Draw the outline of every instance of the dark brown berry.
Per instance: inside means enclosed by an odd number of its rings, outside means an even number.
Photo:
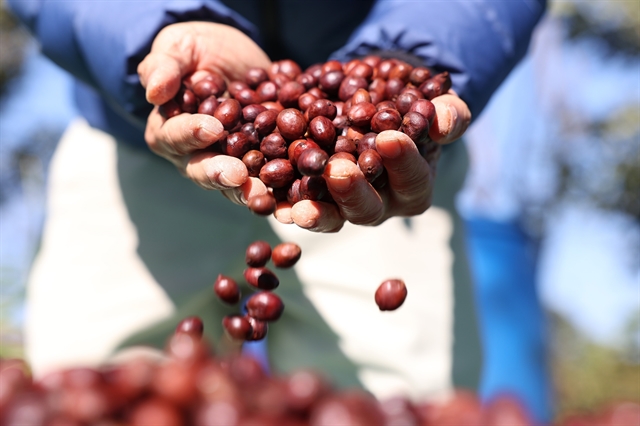
[[[367,149],[360,154],[358,158],[358,165],[365,177],[368,182],[373,182],[376,178],[382,174],[384,167],[382,159],[379,153],[375,150],[371,149]]]
[[[228,315],[223,318],[222,323],[224,328],[226,332],[232,339],[239,340],[245,340],[251,337],[253,331],[250,323],[244,316],[236,315]]]
[[[299,156],[297,160],[297,168],[300,173],[305,176],[321,176],[323,173],[329,158],[328,154],[324,150],[315,148],[310,148],[303,151]]]
[[[213,116],[219,104],[218,99],[214,96],[210,96],[203,100],[200,104],[198,108],[198,113],[205,114]]]
[[[248,315],[262,321],[275,321],[280,318],[284,309],[284,305],[281,299],[275,294],[268,291],[261,291],[251,296],[248,300],[246,306]]]
[[[268,186],[275,188],[285,187],[295,180],[295,171],[290,161],[285,159],[277,158],[266,163],[262,168],[259,174],[259,178]]]
[[[247,315],[245,317],[249,322],[252,328],[252,334],[245,340],[252,341],[257,341],[261,340],[265,338],[268,332],[268,324],[266,321],[262,321]]]
[[[272,261],[276,267],[281,268],[289,268],[293,266],[300,259],[301,255],[301,248],[297,244],[289,242],[285,242],[277,245],[273,248],[272,255]]]
[[[204,328],[203,322],[199,317],[195,316],[191,316],[183,319],[177,326],[175,331],[179,333],[187,333],[192,334],[196,336],[202,336]]]
[[[218,119],[225,129],[226,130],[231,130],[239,123],[242,116],[242,108],[240,104],[237,100],[233,99],[227,99],[218,106],[214,113],[214,117]]]
[[[384,109],[376,112],[371,121],[371,128],[373,132],[379,133],[386,130],[398,130],[402,122],[402,117],[398,110],[392,109]]]
[[[319,116],[312,119],[308,126],[309,136],[319,145],[325,148],[332,148],[336,139],[336,131],[331,120],[328,118],[323,116]]]
[[[367,102],[362,102],[352,106],[349,110],[347,116],[350,123],[352,125],[360,127],[369,127],[371,122],[372,118],[377,111],[376,106],[371,103]]]
[[[247,168],[250,177],[258,177],[260,170],[266,161],[264,156],[261,151],[255,150],[250,150],[243,156],[242,160]]]
[[[277,203],[273,195],[266,193],[268,194],[257,195],[250,197],[247,202],[247,207],[254,213],[263,216],[267,216],[275,212]]]
[[[391,279],[383,282],[376,291],[375,296],[375,301],[381,311],[385,311],[398,309],[402,305],[406,298],[407,294],[407,290],[404,281],[397,279]]]
[[[290,140],[294,140],[302,137],[305,133],[307,129],[307,123],[303,115],[298,109],[288,108],[280,112],[277,117],[276,122],[277,127],[283,137]]]
[[[250,88],[254,89],[258,87],[262,83],[268,80],[268,74],[266,70],[257,67],[253,67],[248,70],[245,74],[245,82]]]
[[[258,267],[249,267],[244,270],[244,277],[248,284],[254,287],[264,290],[273,290],[279,286],[279,281],[276,275],[270,270],[263,266]]]
[[[257,115],[254,121],[254,126],[256,130],[260,135],[264,136],[269,134],[275,130],[276,126],[276,120],[278,116],[278,112],[271,110],[267,109]]]
[[[287,158],[287,150],[288,148],[285,140],[280,134],[276,133],[272,133],[265,137],[260,144],[260,150],[267,159],[268,160],[272,160],[278,158]]]
[[[271,252],[272,250],[270,244],[265,241],[259,240],[252,243],[247,247],[245,256],[245,260],[247,265],[253,267],[257,267],[264,266],[268,262],[271,257]]]
[[[220,274],[217,278],[214,284],[214,291],[217,296],[223,301],[229,304],[233,304],[237,303],[240,299],[241,294],[238,286],[236,282],[233,278]]]

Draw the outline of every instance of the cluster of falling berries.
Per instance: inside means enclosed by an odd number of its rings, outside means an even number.
[[[301,249],[297,244],[288,242],[278,244],[272,249],[268,242],[259,240],[252,243],[247,247],[245,259],[247,266],[243,273],[245,280],[250,286],[259,290],[248,298],[245,305],[247,315],[230,315],[223,318],[223,326],[228,336],[235,340],[254,341],[261,340],[266,336],[268,329],[268,323],[278,320],[283,313],[284,305],[281,299],[273,292],[279,285],[279,280],[275,273],[265,266],[270,260],[276,268],[290,268],[301,258]],[[220,274],[214,284],[214,293],[223,301],[229,304],[236,304],[241,300],[241,293],[237,283],[233,278]]]
[[[184,113],[208,114],[218,119],[225,128],[225,137],[206,149],[242,159],[250,176],[259,178],[269,189],[268,194],[255,196],[248,200],[248,207],[257,214],[268,215],[274,212],[278,203],[285,202],[292,205],[302,200],[333,202],[323,176],[326,165],[334,158],[342,158],[357,164],[365,177],[375,189],[381,189],[387,184],[387,175],[375,143],[377,134],[388,129],[406,133],[424,153],[436,112],[431,99],[448,92],[452,84],[448,71],[434,75],[426,67],[414,67],[401,60],[368,56],[345,63],[333,60],[303,70],[292,60],[275,61],[269,70],[254,67],[248,70],[242,81],[226,81],[218,74],[212,73],[193,84],[184,83],[178,94],[159,109],[165,119]]]

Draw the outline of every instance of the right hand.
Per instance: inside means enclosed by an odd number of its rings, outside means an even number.
[[[173,98],[181,87],[182,82],[197,82],[213,72],[220,74],[229,81],[243,79],[248,68],[257,67],[269,69],[271,63],[268,57],[257,44],[239,30],[226,25],[204,22],[188,22],[169,25],[156,36],[150,52],[138,66],[141,84],[146,90],[146,99],[155,106],[147,121],[145,140],[152,151],[173,163],[183,174],[205,189],[218,190],[234,202],[244,204],[249,196],[267,193],[265,185],[256,178],[249,178],[247,169],[240,159],[207,151],[206,148],[218,141],[224,134],[223,126],[215,117],[202,114],[181,114],[166,120],[160,115],[158,107]]]

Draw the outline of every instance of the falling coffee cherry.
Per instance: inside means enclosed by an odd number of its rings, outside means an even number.
[[[268,262],[271,257],[272,249],[268,242],[260,240],[253,242],[247,247],[245,257],[245,261],[248,266],[255,267],[259,267],[263,266]]]
[[[279,286],[279,281],[276,275],[266,267],[247,267],[244,272],[244,277],[248,284],[256,288],[267,290],[273,290]]]
[[[176,328],[175,333],[185,333],[200,337],[203,333],[204,327],[202,320],[196,316],[192,316],[183,319]]]
[[[274,247],[271,255],[272,261],[276,267],[281,268],[289,268],[295,265],[296,262],[300,259],[301,255],[301,248],[297,244],[289,242],[285,242],[287,243],[282,243]]]
[[[222,323],[224,328],[226,332],[232,339],[239,340],[246,340],[252,336],[252,328],[250,322],[244,316],[236,315],[228,315],[223,318]]]
[[[397,310],[402,305],[407,295],[407,291],[404,281],[397,279],[391,279],[383,282],[378,288],[375,294],[375,301],[381,311]]]
[[[275,321],[279,319],[284,309],[284,305],[281,299],[276,295],[268,291],[263,291],[256,293],[249,298],[246,305],[248,315],[256,319],[263,321]]]
[[[237,303],[240,299],[241,294],[238,286],[235,280],[227,276],[220,274],[217,278],[214,284],[214,292],[220,299],[229,304],[233,304]]]

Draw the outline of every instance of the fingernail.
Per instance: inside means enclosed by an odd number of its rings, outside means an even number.
[[[205,142],[214,142],[218,140],[223,130],[222,125],[216,122],[206,121],[197,129],[195,136],[199,139]]]
[[[387,158],[393,159],[399,157],[402,152],[402,147],[400,142],[396,139],[382,139],[382,138],[377,141],[376,148],[379,153],[383,156]]]
[[[350,189],[351,185],[351,181],[352,181],[350,176],[330,176],[328,182],[332,189],[338,192],[346,192]]]
[[[240,186],[243,182],[238,182],[232,179],[223,172],[221,172],[218,176],[218,178],[219,182],[226,186],[231,187],[236,187]]]

